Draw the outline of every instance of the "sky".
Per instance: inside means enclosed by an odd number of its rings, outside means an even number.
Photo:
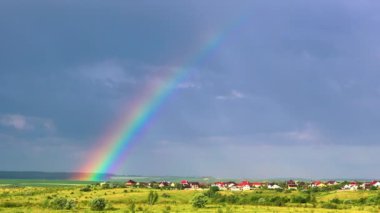
[[[86,162],[96,143],[124,112],[128,111],[128,103],[140,95],[151,82],[164,81],[160,77],[161,71],[179,68],[198,53],[207,40],[224,32],[232,24],[243,18],[240,25],[226,34],[223,40],[201,63],[191,64],[187,78],[180,82],[150,121],[144,134],[132,142],[119,174],[198,176],[264,178],[290,177],[311,178],[378,178],[380,174],[377,168],[380,161],[380,70],[380,3],[376,1],[329,1],[292,1],[183,1],[59,0],[2,0],[0,7],[0,171],[77,171],[79,164]]]

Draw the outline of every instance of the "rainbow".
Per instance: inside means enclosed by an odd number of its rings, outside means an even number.
[[[79,168],[80,173],[74,176],[73,179],[98,181],[105,179],[105,174],[117,171],[125,160],[126,152],[132,141],[136,139],[144,130],[153,116],[162,104],[185,78],[189,73],[190,68],[204,61],[210,53],[216,49],[222,42],[228,34],[241,25],[241,18],[240,21],[236,22],[225,29],[221,33],[217,34],[207,41],[193,57],[177,69],[166,71],[161,77],[164,81],[147,85],[142,94],[137,95],[140,97],[126,107],[127,111],[123,113],[115,124],[96,145],[95,150],[91,152],[87,162]]]

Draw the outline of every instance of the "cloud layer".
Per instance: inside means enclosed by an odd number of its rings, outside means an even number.
[[[291,1],[248,1],[239,3],[227,1],[188,2],[168,1],[156,3],[141,1],[132,2],[91,0],[77,1],[53,1],[43,0],[19,2],[4,0],[0,5],[0,162],[13,162],[11,166],[5,163],[0,166],[0,170],[76,170],[78,162],[87,160],[88,154],[97,142],[122,114],[128,111],[133,100],[142,96],[142,92],[151,85],[165,82],[168,71],[181,69],[198,54],[208,39],[222,35],[223,41],[203,62],[185,67],[190,70],[188,77],[180,83],[151,120],[143,136],[132,143],[125,166],[119,173],[162,175],[201,175],[267,177],[271,176],[328,177],[378,177],[380,172],[373,170],[373,163],[380,160],[376,154],[379,150],[380,107],[379,66],[380,51],[379,4],[372,1],[319,1],[313,2]],[[238,21],[239,27],[226,34],[226,29]],[[261,166],[246,170],[246,164]],[[156,167],[156,162],[166,166]],[[47,163],[55,161],[56,166]]]

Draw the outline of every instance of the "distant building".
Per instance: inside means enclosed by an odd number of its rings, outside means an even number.
[[[294,189],[296,190],[297,189],[297,185],[295,181],[291,180],[290,180],[288,181],[287,182],[287,188],[291,190],[295,190]]]
[[[200,188],[200,183],[198,182],[188,182],[188,186],[189,185],[191,189],[196,190]]]
[[[326,184],[320,181],[313,181],[310,186],[313,187],[325,187],[326,185]]]
[[[371,182],[371,185],[378,188],[380,187],[380,181],[377,181],[375,180]]]
[[[362,183],[360,186],[361,189],[365,190],[369,190],[372,186],[372,184],[370,183]]]
[[[342,189],[345,190],[352,190],[350,191],[358,190],[359,185],[358,184],[357,182],[353,181],[354,182],[350,182],[349,184],[344,185]]]
[[[227,186],[228,187],[226,183],[222,182],[216,182],[213,184],[211,185],[214,186],[218,187],[219,190],[227,190]]]
[[[337,185],[338,183],[338,182],[334,180],[330,180],[326,182],[327,187],[328,186]]]
[[[136,184],[136,182],[132,180],[128,180],[125,184],[125,186],[129,187],[127,186],[131,187],[129,186],[135,186]]]
[[[188,186],[189,184],[190,183],[186,180],[181,180],[181,182],[180,183],[184,186]]]
[[[134,185],[138,187],[147,187],[148,185],[148,183],[144,182],[138,182]]]
[[[259,188],[263,186],[263,183],[259,182],[252,182],[251,185],[252,188]]]
[[[281,189],[283,188],[278,185],[274,183],[269,183],[268,185],[268,189]]]
[[[243,181],[237,185],[237,187],[244,191],[251,190],[251,184],[247,181]]]
[[[159,183],[159,187],[161,188],[170,186],[169,185],[169,182],[163,181]]]

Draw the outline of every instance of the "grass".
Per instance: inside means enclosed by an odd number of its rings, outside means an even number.
[[[318,207],[314,208],[309,204],[290,204],[284,207],[245,205],[209,204],[203,209],[194,209],[188,202],[197,191],[185,190],[156,190],[160,196],[157,204],[152,206],[148,205],[146,201],[150,189],[132,189],[128,188],[104,189],[97,187],[89,192],[80,191],[88,182],[64,181],[59,181],[13,180],[9,181],[1,180],[0,195],[0,212],[62,212],[62,210],[54,210],[45,207],[46,200],[62,197],[76,201],[75,212],[92,212],[89,206],[89,202],[95,198],[104,198],[108,201],[107,211],[114,212],[127,212],[131,204],[134,203],[138,212],[224,212],[283,212],[324,212],[328,213],[333,212],[380,212],[380,206],[361,206],[347,205],[343,207],[346,209],[327,209]],[[360,198],[367,197],[376,196],[379,191],[332,191],[332,192],[315,193],[318,204],[319,203],[327,202],[332,199],[337,198],[341,200],[356,200]],[[265,197],[276,196],[289,196],[298,195],[302,192],[295,191],[288,193],[278,192],[266,190],[259,191],[239,192],[219,192],[222,194],[234,194],[239,195],[257,193]],[[70,212],[68,209],[63,212]]]

